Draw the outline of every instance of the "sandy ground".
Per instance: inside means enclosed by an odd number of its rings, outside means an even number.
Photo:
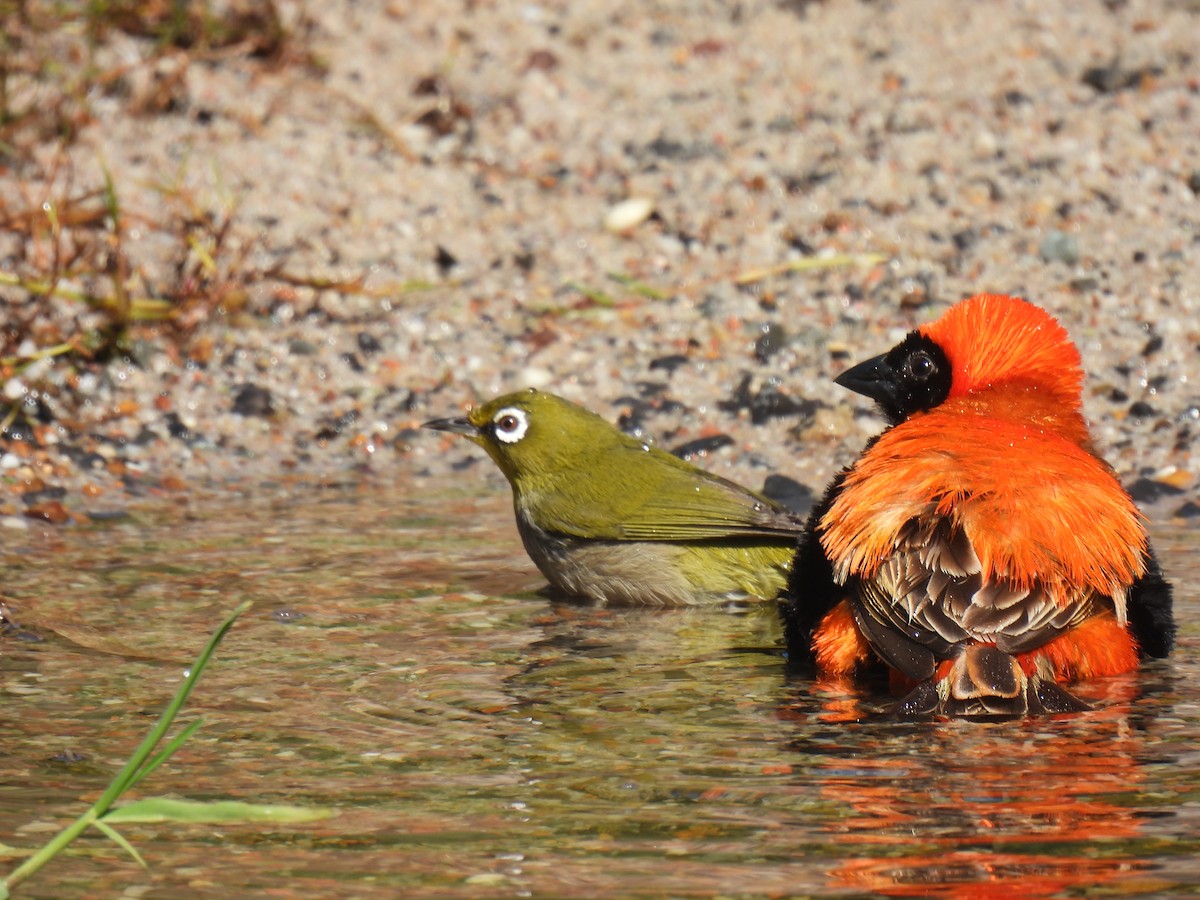
[[[1200,72],[1195,54],[1200,15],[1196,3],[821,2],[405,0],[388,4],[337,1],[281,7],[316,64],[270,65],[235,52],[140,65],[152,45],[117,33],[102,52],[129,64],[128,90],[95,96],[91,121],[68,151],[75,185],[102,185],[105,166],[121,195],[132,281],[149,295],[183,263],[168,232],[183,202],[199,220],[230,222],[217,266],[250,274],[251,291],[194,325],[187,341],[139,329],[129,354],[102,365],[36,364],[4,385],[5,396],[39,415],[0,439],[5,524],[119,512],[139,496],[195,487],[300,480],[372,480],[398,496],[450,487],[504,490],[479,450],[416,426],[501,392],[532,385],[559,392],[671,448],[699,438],[733,438],[697,461],[755,487],[775,471],[816,489],[882,425],[865,403],[829,383],[849,361],[877,353],[957,299],[982,291],[1018,293],[1054,311],[1079,343],[1088,373],[1086,404],[1100,442],[1127,485],[1147,476],[1138,491],[1158,519],[1195,513],[1200,396]],[[0,191],[34,198],[62,187],[15,165],[0,174]],[[2,287],[6,317],[28,313],[28,296]],[[53,315],[79,318],[80,304],[56,300]],[[145,100],[170,90],[165,112]],[[25,237],[4,235],[6,253]]]

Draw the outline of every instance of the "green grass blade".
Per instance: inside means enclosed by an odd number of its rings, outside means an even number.
[[[607,308],[615,307],[616,301],[611,296],[600,290],[589,286],[580,282],[572,282],[566,283],[565,287],[582,295],[589,300],[599,306]]]
[[[291,824],[320,820],[337,815],[337,810],[329,808],[255,804],[238,801],[224,801],[204,802],[152,796],[114,809],[104,817],[103,821],[109,823],[155,823],[170,822],[216,824],[263,822]]]
[[[143,869],[148,870],[149,867],[142,856],[129,842],[126,838],[109,825],[103,820],[98,820],[92,824],[110,839],[127,851],[131,856]]]
[[[177,735],[152,759],[135,774],[128,784],[128,788],[131,788],[141,781],[175,753],[202,725],[204,720],[200,718],[192,722]]]
[[[246,601],[239,605],[215,631],[191,668],[183,683],[149,735],[144,739],[125,766],[94,805],[39,849],[21,865],[0,882],[0,900],[15,886],[33,875],[91,825],[97,825],[99,818],[109,811],[115,800],[137,780],[139,771],[172,723],[187,699],[218,645],[233,624],[253,603]],[[188,726],[194,732],[196,726]]]
[[[612,280],[622,285],[631,292],[652,300],[667,300],[671,298],[671,294],[652,285],[620,272],[609,272],[608,277]]]
[[[155,726],[135,751],[125,766],[94,806],[98,817],[104,815],[118,797],[128,789],[151,753],[164,736],[185,703],[219,643],[238,617],[253,605],[250,600],[239,605],[215,631],[186,676],[183,683]]]
[[[113,178],[107,166],[101,160],[101,170],[104,183],[103,196],[105,209],[112,223],[114,231],[120,231],[121,215],[120,205]]]
[[[856,266],[867,267],[878,265],[887,261],[888,257],[882,254],[864,253],[866,254],[836,254],[828,256],[817,256],[788,261],[781,264],[752,269],[744,272],[734,278],[734,283],[738,285],[750,284],[777,275]]]

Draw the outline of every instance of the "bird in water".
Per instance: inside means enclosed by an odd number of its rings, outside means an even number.
[[[692,605],[745,596],[772,600],[784,587],[804,520],[767,498],[632,437],[599,416],[554,394],[531,389],[498,397],[460,417],[428,421],[423,427],[460,434],[484,448],[511,484],[518,529],[526,551],[553,587],[564,594],[601,604]]]
[[[895,709],[900,715],[1016,715],[1077,710],[1087,706],[1060,684],[1134,670],[1145,657],[1166,657],[1174,643],[1173,596],[1151,549],[1141,515],[1109,466],[1099,457],[1082,413],[1082,372],[1079,354],[1064,328],[1044,310],[1016,297],[982,294],[959,303],[890,350],[845,371],[836,382],[875,401],[891,426],[869,443],[856,462],[838,475],[811,514],[781,605],[790,663],[826,677],[862,676],[886,666],[895,690],[909,691]]]

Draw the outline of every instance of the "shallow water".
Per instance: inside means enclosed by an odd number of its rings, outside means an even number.
[[[338,807],[338,818],[300,826],[124,826],[151,868],[145,873],[98,833],[87,836],[25,886],[23,897],[132,896],[495,896],[766,895],[1059,897],[1085,894],[1166,895],[1200,892],[1200,691],[1196,589],[1189,578],[1200,559],[1196,528],[1157,525],[1154,536],[1165,570],[1176,580],[1183,640],[1174,659],[1089,689],[1102,708],[1080,715],[1015,723],[897,724],[870,718],[844,689],[785,679],[772,617],[761,610],[602,610],[554,604],[536,592],[543,583],[520,549],[506,496],[401,502],[388,491],[278,492],[269,500],[186,501],[89,528],[5,533],[0,546],[8,603],[32,639],[0,639],[0,844],[37,847],[94,799],[154,721],[213,627],[243,598],[256,601],[227,638],[188,706],[206,724],[175,758],[140,786],[138,794]]]

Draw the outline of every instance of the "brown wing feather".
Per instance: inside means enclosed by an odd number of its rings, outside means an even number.
[[[1036,578],[1022,586],[1003,579],[984,581],[978,556],[963,532],[929,510],[925,516],[916,518],[903,528],[895,551],[883,561],[873,576],[858,581],[854,607],[865,635],[889,663],[914,678],[928,677],[932,670],[931,659],[949,659],[958,655],[963,645],[970,643],[992,644],[1007,653],[1019,653],[1041,646],[1080,622],[1106,609],[1112,610],[1112,603],[1090,588],[1081,588],[1063,597]]]

